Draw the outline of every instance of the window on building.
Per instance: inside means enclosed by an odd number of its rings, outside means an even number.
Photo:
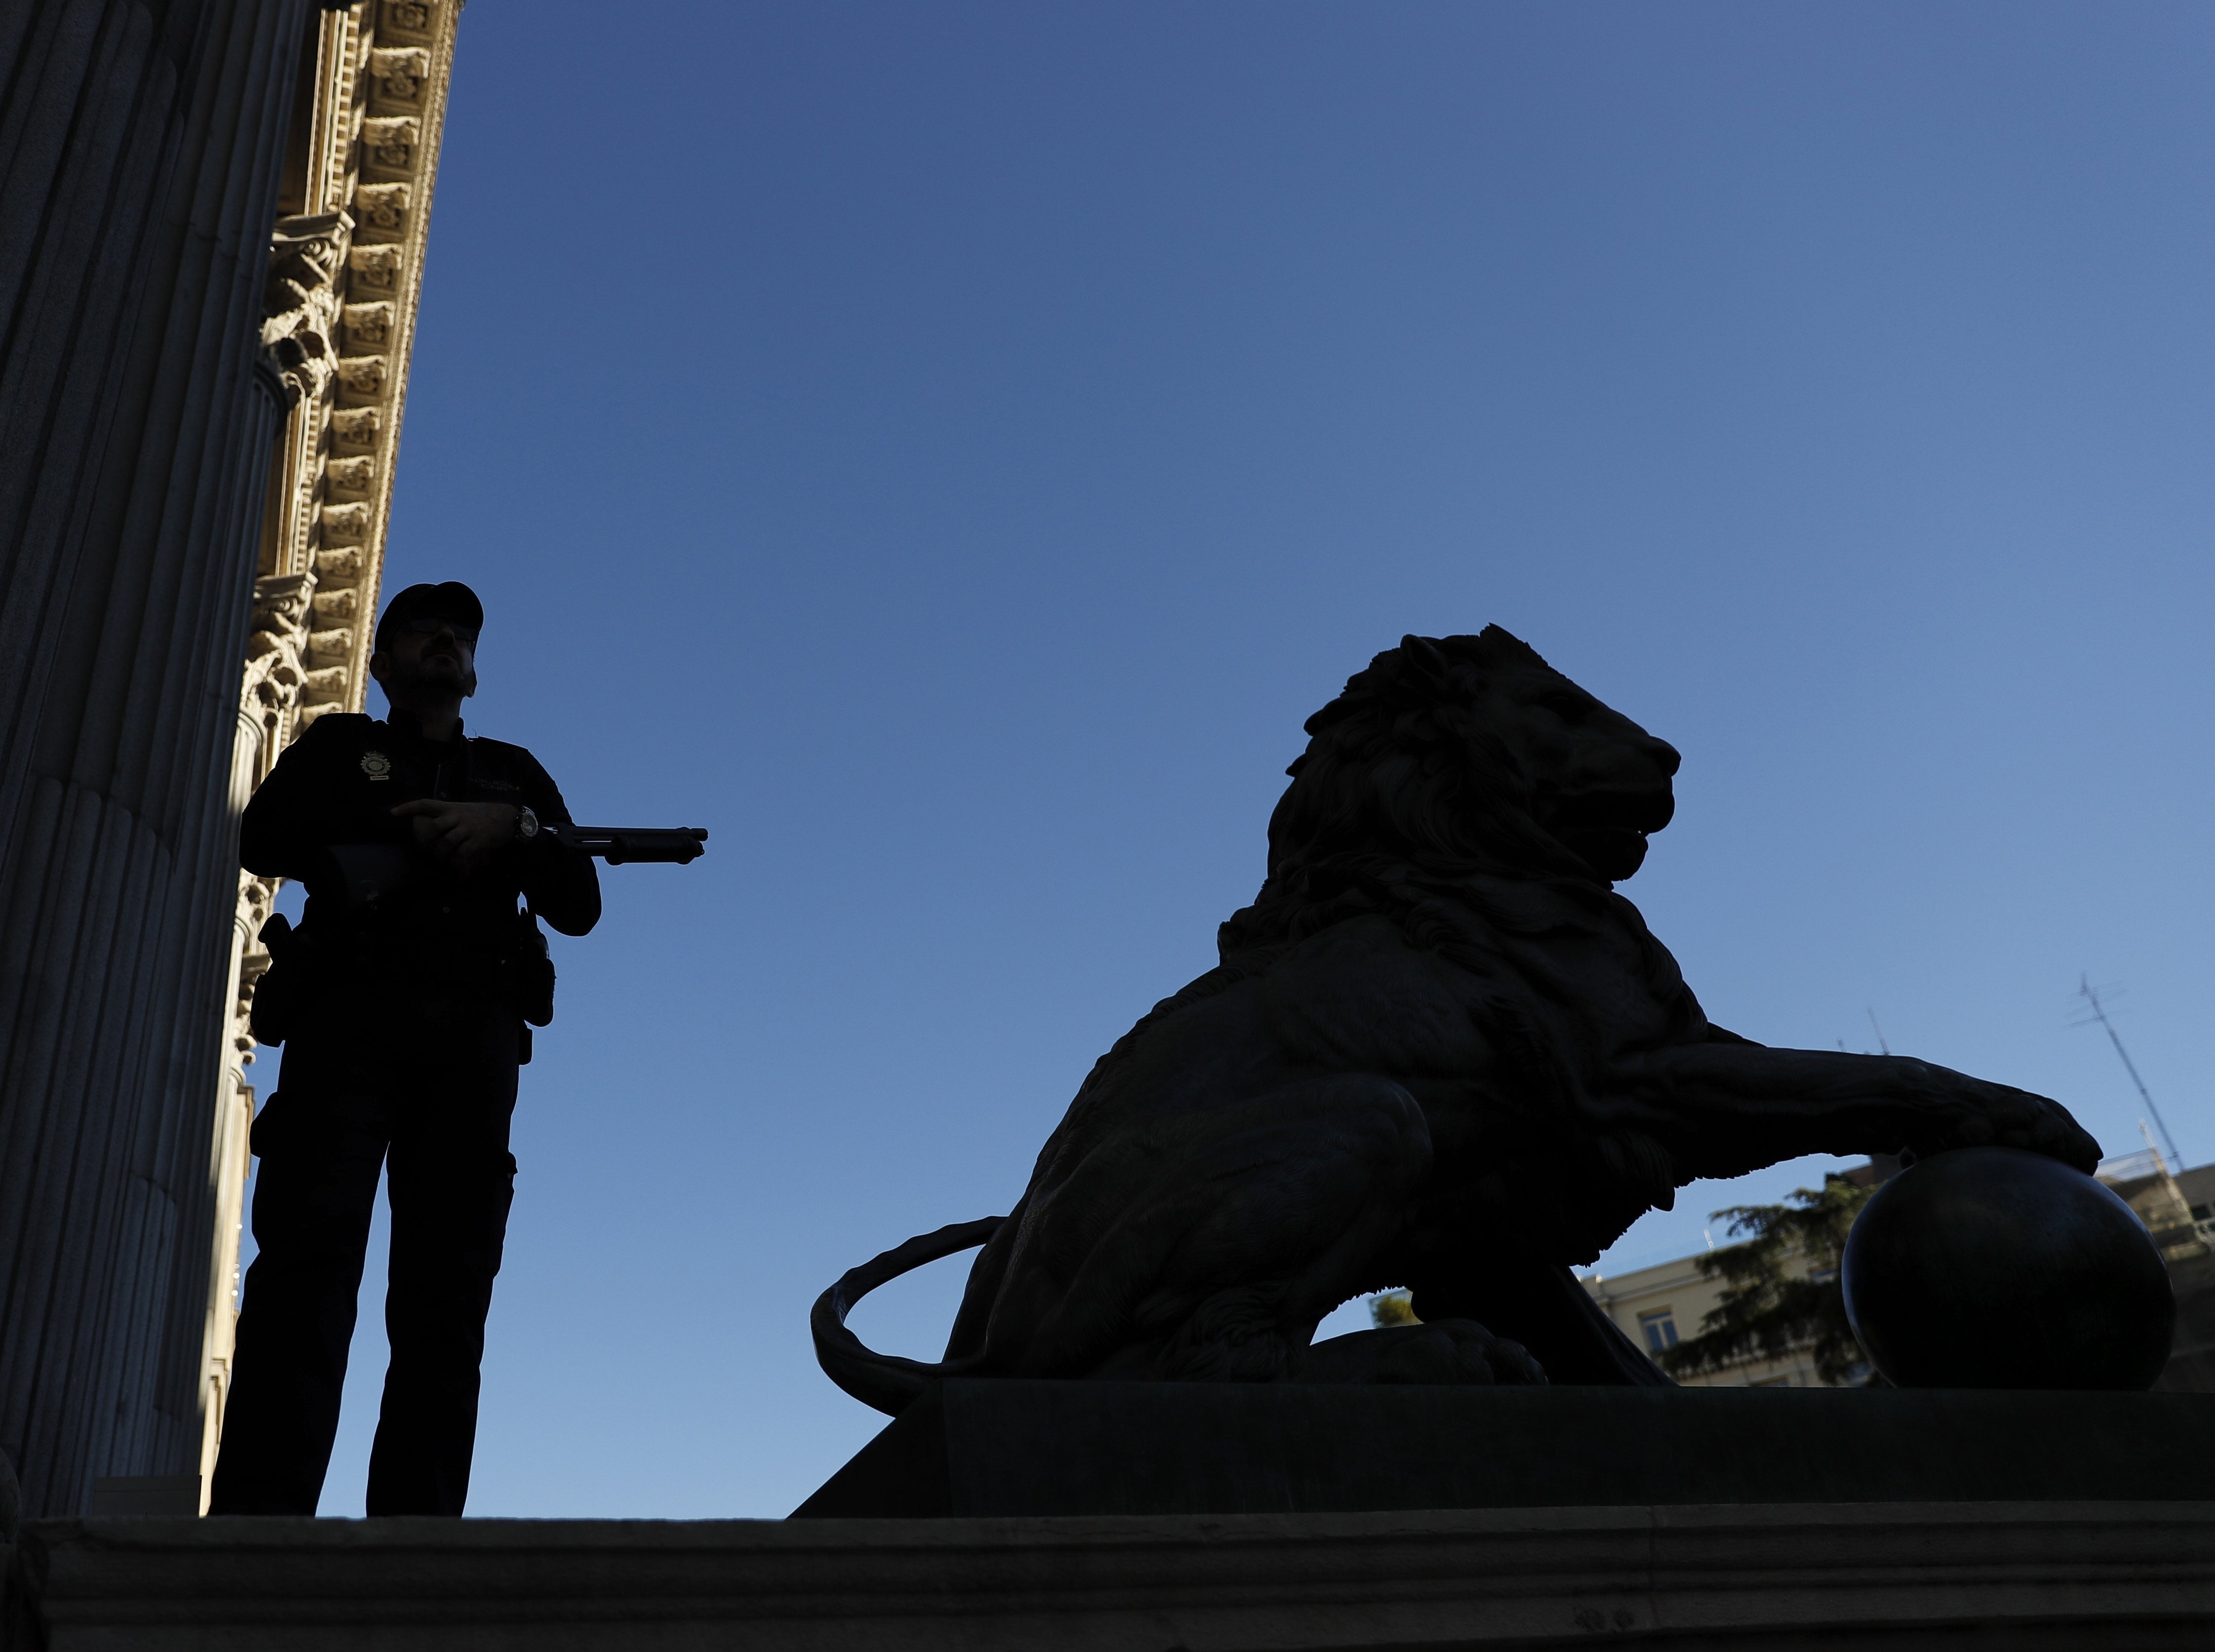
[[[1659,1353],[1677,1345],[1679,1339],[1671,1308],[1665,1307],[1639,1314],[1639,1323],[1650,1352]]]

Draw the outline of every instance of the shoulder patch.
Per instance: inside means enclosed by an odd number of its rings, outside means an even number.
[[[383,752],[373,749],[364,752],[359,761],[360,768],[372,780],[383,781],[390,780],[392,765],[390,757]]]
[[[310,740],[326,741],[348,736],[358,736],[374,726],[375,720],[364,713],[326,713],[307,726],[297,743]]]

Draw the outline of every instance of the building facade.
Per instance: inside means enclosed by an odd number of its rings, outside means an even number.
[[[273,891],[238,878],[237,815],[252,786],[306,719],[359,701],[457,0],[58,0],[0,8],[0,1438],[31,1516],[82,1514],[126,1486],[171,1509],[196,1490],[221,1425],[250,1104],[242,1018],[261,961],[253,938]]]
[[[1700,1334],[1705,1316],[1719,1306],[1727,1284],[1703,1274],[1697,1254],[1615,1276],[1589,1275],[1582,1278],[1587,1292],[1635,1343],[1657,1359],[1670,1349]],[[1778,1359],[1754,1359],[1677,1377],[1683,1386],[1825,1387],[1809,1353],[1801,1349]]]

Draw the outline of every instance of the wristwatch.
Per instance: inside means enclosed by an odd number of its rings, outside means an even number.
[[[535,840],[541,829],[540,823],[534,811],[527,805],[518,806],[516,824],[515,837],[517,841],[527,843]]]

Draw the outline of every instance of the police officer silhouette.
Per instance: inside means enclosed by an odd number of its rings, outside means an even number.
[[[525,749],[464,734],[460,703],[475,692],[482,604],[467,585],[451,582],[410,586],[391,599],[377,628],[369,668],[390,707],[385,719],[327,713],[283,755],[244,812],[240,853],[247,870],[304,884],[306,911],[257,989],[256,1033],[286,1044],[279,1090],[254,1123],[253,1147],[261,1162],[251,1214],[259,1253],[248,1272],[211,1513],[313,1514],[332,1448],[379,1171],[387,1177],[392,1231],[386,1316],[390,1354],[366,1490],[370,1514],[463,1513],[473,1453],[484,1329],[513,1193],[508,1128],[531,1030],[550,1015],[551,971],[532,915],[566,935],[586,934],[601,913],[593,860],[541,829],[569,819],[554,781]]]

